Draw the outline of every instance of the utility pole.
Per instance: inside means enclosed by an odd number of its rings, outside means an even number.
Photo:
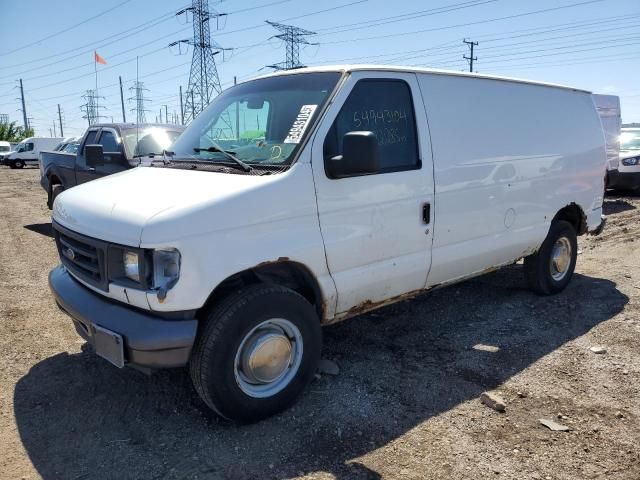
[[[312,43],[303,37],[317,34],[314,32],[297,27],[278,23],[266,20],[267,23],[281,32],[283,32],[271,38],[278,38],[284,42],[286,50],[286,55],[285,62],[270,65],[266,66],[275,70],[289,70],[304,67],[299,58],[299,53],[300,45],[317,45],[317,43]]]
[[[21,96],[22,107],[24,126],[24,127],[26,131],[29,127],[26,108],[25,103],[24,91],[23,86],[23,82],[21,78],[19,79]]]
[[[61,113],[61,108],[59,103],[58,105],[58,115],[59,119],[60,135],[62,137],[64,137],[62,120]]]
[[[180,103],[181,124],[182,125],[184,125],[184,111],[183,102],[182,87],[181,84],[179,87]]]
[[[188,86],[186,92],[186,119],[187,123],[191,120],[208,105],[213,98],[221,92],[221,86],[214,56],[231,49],[226,49],[211,40],[210,29],[210,21],[215,21],[214,29],[221,29],[220,22],[226,18],[227,14],[217,12],[209,7],[209,0],[192,0],[191,7],[185,8],[177,12],[176,15],[188,14],[190,11],[192,15],[193,33],[192,39],[185,39],[172,42],[169,46],[177,46],[188,45],[193,47],[193,53]]]
[[[165,123],[169,124],[170,123],[169,121],[168,110],[168,106],[166,105],[164,105],[165,109]]]
[[[120,93],[121,99],[121,105],[122,113],[123,123],[126,123],[126,119],[124,103],[123,90],[123,86],[121,76],[119,76]]]
[[[160,114],[159,116],[160,120],[160,123],[164,123],[162,121],[162,109],[161,106],[159,110]]]
[[[469,72],[473,72],[473,67],[474,61],[476,61],[479,59],[476,57],[474,57],[474,46],[478,46],[478,42],[469,41],[465,39],[462,42],[468,45],[470,49],[470,56],[463,55],[464,59],[468,60],[469,64]]]
[[[57,137],[57,133],[55,120],[51,123],[53,123],[53,133],[52,137]]]
[[[236,102],[235,122],[236,132],[237,141],[240,141],[239,120],[239,102]],[[237,78],[238,77],[234,76],[234,86],[237,85]]]

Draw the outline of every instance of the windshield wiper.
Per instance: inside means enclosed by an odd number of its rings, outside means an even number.
[[[223,153],[226,157],[230,159],[238,165],[243,171],[248,172],[252,171],[252,167],[236,157],[234,154],[236,152],[229,151],[222,149],[220,146],[214,145],[209,147],[203,148],[199,147],[195,147],[192,149],[196,152],[203,152],[201,151],[210,152],[218,152]]]

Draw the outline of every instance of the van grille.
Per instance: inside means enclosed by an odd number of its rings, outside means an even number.
[[[56,243],[62,264],[74,274],[82,280],[104,291],[108,291],[108,281],[106,271],[106,255],[107,243],[71,231],[53,222]]]

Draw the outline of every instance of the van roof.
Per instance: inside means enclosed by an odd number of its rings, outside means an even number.
[[[291,70],[278,71],[258,78],[272,76],[316,72],[344,72],[367,71],[379,71],[413,73],[422,73],[462,77],[469,77],[527,84],[557,88],[588,93],[592,92],[587,90],[558,84],[502,76],[456,71],[427,68],[410,67],[390,65],[362,64],[345,64],[343,65],[334,65],[307,67]]]

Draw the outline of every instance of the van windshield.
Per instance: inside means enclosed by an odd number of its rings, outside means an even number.
[[[189,126],[172,147],[175,154],[172,160],[193,160],[229,163],[228,155],[215,150],[220,148],[229,152],[242,161],[254,167],[263,165],[287,167],[292,162],[297,148],[301,143],[339,80],[341,74],[337,72],[319,72],[278,76],[254,80],[228,89],[218,96]]]

